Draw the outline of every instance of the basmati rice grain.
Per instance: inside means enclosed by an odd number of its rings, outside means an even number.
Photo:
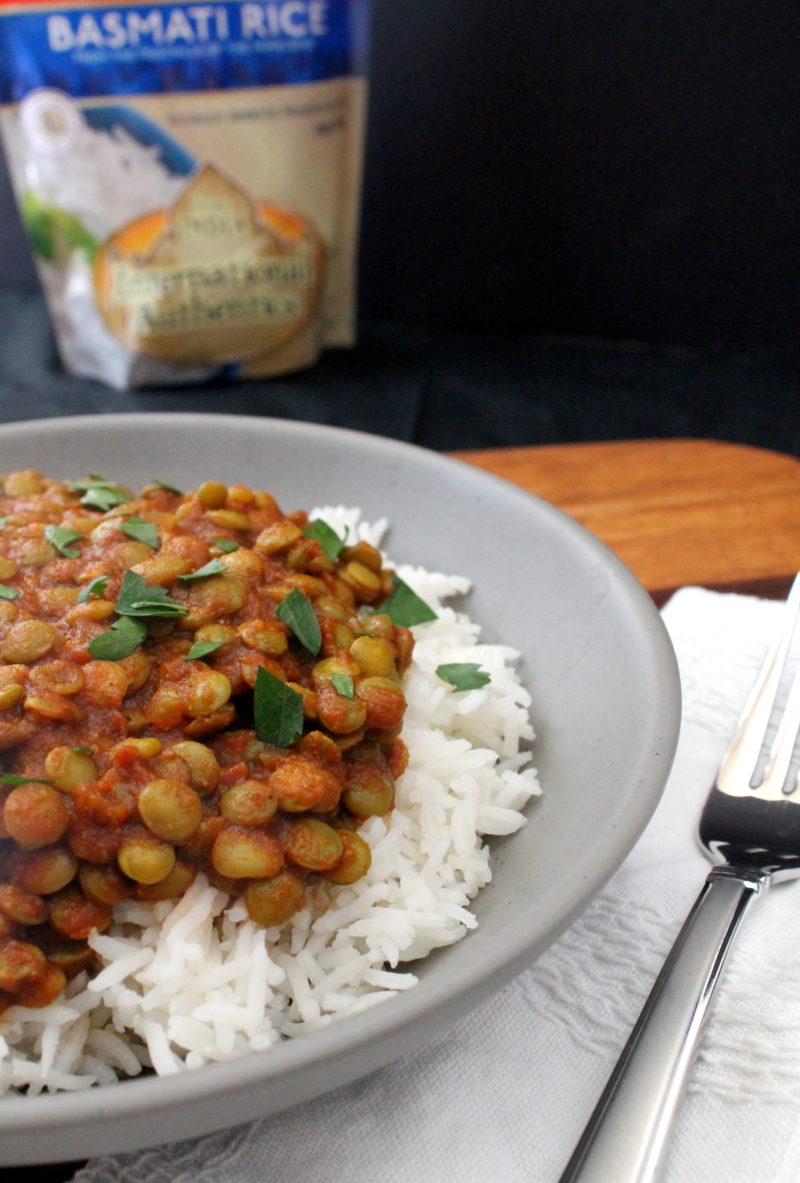
[[[54,1065],[61,1035],[60,1027],[50,1027],[44,1029],[39,1047],[40,1065],[43,1077],[45,1078]]]
[[[140,1033],[145,1041],[147,1046],[154,1069],[159,1075],[164,1076],[176,1074],[180,1069],[180,1061],[170,1048],[167,1033],[159,1023],[151,1020],[145,1019],[139,1026]]]
[[[516,811],[498,806],[483,805],[478,812],[478,824],[482,833],[498,836],[511,834],[520,828],[519,816]]]
[[[118,984],[130,975],[134,975],[152,961],[153,955],[152,949],[147,948],[124,953],[118,956],[87,986],[93,993],[102,994],[107,988]],[[124,943],[118,941],[110,943],[119,947]],[[113,950],[108,950],[106,955],[114,956]]]
[[[401,973],[372,969],[365,972],[364,979],[370,984],[384,989],[405,990],[418,983],[418,978],[412,973]]]
[[[117,1073],[106,1063],[88,1053],[84,1053],[83,1060],[83,1067],[85,1071],[91,1073],[95,1078],[97,1085],[112,1085],[118,1082],[118,1078]]]
[[[132,1076],[138,1075],[141,1071],[141,1064],[126,1042],[107,1029],[103,1030],[95,1028],[88,1032],[86,1043],[87,1047],[94,1052],[108,1065],[119,1068],[125,1075]]]

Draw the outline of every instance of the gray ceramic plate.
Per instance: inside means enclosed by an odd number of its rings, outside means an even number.
[[[629,572],[596,539],[555,509],[508,484],[455,461],[401,443],[336,429],[267,419],[168,414],[76,417],[0,427],[0,472],[29,466],[61,478],[99,472],[135,486],[155,477],[188,489],[203,479],[245,483],[272,491],[286,511],[330,502],[362,506],[370,517],[386,516],[392,524],[388,545],[394,558],[467,575],[475,582],[465,606],[483,626],[486,639],[514,644],[522,653],[521,674],[531,694],[538,736],[534,752],[545,795],[531,807],[531,824],[493,849],[494,882],[475,901],[480,927],[463,941],[426,959],[416,988],[360,1016],[269,1050],[172,1078],[136,1080],[77,1094],[0,1100],[0,1162],[17,1164],[78,1158],[189,1137],[269,1114],[355,1079],[404,1054],[474,1007],[535,958],[564,929],[621,862],[656,807],[674,755],[679,719],[679,681],[670,643],[651,601]]]

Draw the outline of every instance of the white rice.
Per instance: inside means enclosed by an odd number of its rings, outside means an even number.
[[[443,602],[469,590],[465,579],[398,566],[399,575],[435,610],[439,619],[415,627],[415,660],[404,684],[408,703],[404,735],[409,751],[408,769],[398,781],[395,808],[387,818],[371,818],[360,831],[372,849],[372,865],[366,877],[351,886],[315,886],[306,907],[283,928],[266,930],[248,921],[245,909],[199,877],[182,899],[148,905],[128,900],[117,907],[111,929],[90,939],[102,967],[90,981],[85,973],[70,983],[65,995],[43,1010],[12,1007],[0,1021],[0,1092],[78,1090],[137,1074],[147,1067],[164,1076],[270,1046],[386,1000],[417,983],[406,964],[460,939],[477,924],[468,904],[491,877],[488,850],[481,836],[510,834],[526,822],[521,810],[541,790],[525,749],[534,736],[527,712],[530,701],[512,666],[518,654],[507,646],[481,644],[478,625]],[[478,662],[492,680],[480,690],[455,692],[434,673],[442,662]],[[386,523],[361,524],[358,511],[330,508],[314,511],[339,532],[379,542]]]
[[[119,125],[107,130],[94,129],[84,122],[79,105],[60,97],[60,103],[69,105],[75,113],[77,137],[68,152],[59,154],[37,149],[37,142],[26,136],[20,124],[12,116],[4,122],[5,134],[11,142],[13,160],[29,160],[21,188],[31,188],[41,202],[69,212],[100,242],[138,217],[172,205],[186,185],[186,178],[171,173],[162,163],[156,146],[145,146]]]

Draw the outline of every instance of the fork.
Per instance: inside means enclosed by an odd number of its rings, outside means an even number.
[[[794,676],[781,712],[776,709],[776,699],[791,647],[800,605],[800,575],[796,576],[786,603],[784,627],[771,645],[701,814],[698,838],[713,867],[672,948],[578,1144],[560,1178],[560,1183],[652,1183],[664,1162],[670,1132],[721,974],[734,938],[747,912],[773,882],[800,877],[800,806],[789,796],[800,784],[794,755],[800,718],[800,669]],[[779,716],[773,742],[767,743],[768,727],[775,724]]]

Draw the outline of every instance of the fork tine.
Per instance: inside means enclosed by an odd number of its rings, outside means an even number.
[[[735,780],[741,783],[741,776],[746,775],[748,784],[753,788],[757,766],[795,629],[800,608],[800,574],[793,582],[784,610],[785,620],[784,628],[772,644],[743,710],[734,739],[723,761],[717,779],[717,784],[722,791],[736,791]],[[796,677],[773,745],[767,770],[760,787],[772,789],[777,782],[779,793],[788,769],[800,720],[800,677]]]

